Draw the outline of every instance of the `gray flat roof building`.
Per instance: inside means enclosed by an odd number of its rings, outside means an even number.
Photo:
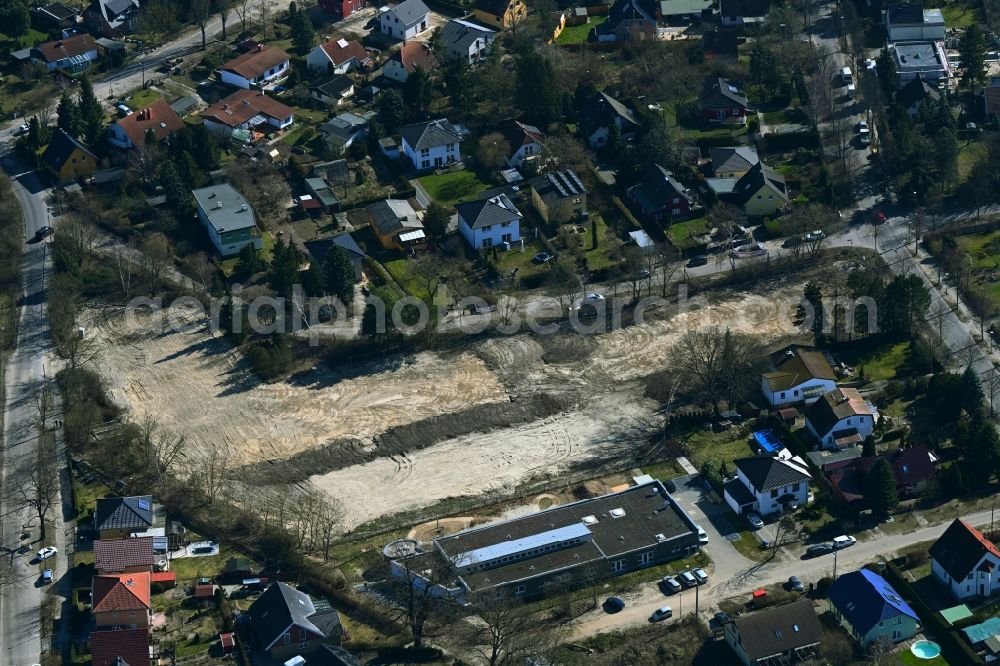
[[[911,42],[898,42],[893,45],[893,52],[899,81],[904,82],[911,80],[919,74],[926,80],[934,80],[945,78],[949,75],[949,67],[942,43],[933,41],[913,41]]]
[[[198,205],[205,213],[209,221],[218,233],[252,227],[256,225],[254,212],[246,198],[238,191],[229,184],[220,184],[191,191]]]

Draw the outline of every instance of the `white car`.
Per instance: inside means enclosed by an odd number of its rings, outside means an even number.
[[[755,530],[763,528],[764,522],[758,514],[754,512],[747,513],[747,519],[751,525]]]
[[[841,549],[849,547],[855,545],[857,541],[855,537],[846,535],[836,536],[832,541],[833,547],[836,549]]]
[[[49,546],[41,549],[37,554],[37,558],[40,562],[50,558],[55,556],[57,553],[57,548],[53,546]]]
[[[697,530],[699,538],[699,542],[702,546],[709,542],[709,537],[705,531],[700,525],[696,525]]]
[[[805,242],[812,242],[822,240],[826,234],[821,230],[814,230],[805,235]]]
[[[15,133],[15,135],[19,136],[24,135],[29,133],[30,129],[29,124],[25,123],[19,126]]]
[[[658,622],[666,619],[672,617],[672,608],[668,606],[664,606],[656,610],[650,617],[650,621],[654,622]]]
[[[692,574],[697,581],[699,585],[707,583],[709,581],[709,577],[705,571],[701,568],[697,568],[692,571]]]
[[[677,581],[675,577],[671,576],[665,576],[661,581],[662,586],[667,589],[674,593],[679,592],[683,589],[681,584]]]
[[[605,297],[601,294],[596,292],[588,292],[582,300],[581,304],[595,304],[600,303],[605,301]]]

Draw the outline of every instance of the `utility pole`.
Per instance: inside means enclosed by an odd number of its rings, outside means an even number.
[[[698,616],[700,607],[700,595],[699,595],[701,583],[700,583],[695,587],[696,591],[696,617]]]
[[[837,575],[837,561],[838,551],[834,549],[834,560],[833,577],[834,581],[836,581]]]

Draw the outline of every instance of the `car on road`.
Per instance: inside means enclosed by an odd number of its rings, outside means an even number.
[[[31,127],[26,123],[19,126],[15,132],[15,136],[20,136],[29,133]]]
[[[546,252],[538,252],[532,259],[533,262],[537,264],[544,264],[550,262],[554,257],[550,253]]]
[[[732,621],[731,617],[726,613],[721,611],[714,614],[714,621],[721,626],[727,624]]]
[[[603,607],[606,612],[611,614],[619,612],[625,608],[625,604],[623,600],[617,597],[610,597],[604,602]]]
[[[709,537],[705,531],[700,525],[696,525],[697,530],[699,538],[699,542],[702,546],[709,542]]]
[[[832,541],[833,548],[838,550],[852,546],[856,544],[856,538],[848,535],[842,535],[834,538]]]
[[[213,554],[216,550],[215,546],[209,545],[200,545],[191,549],[191,553],[198,555]]]
[[[687,587],[694,587],[698,585],[698,581],[692,573],[691,571],[685,571],[679,574],[680,581]]]
[[[47,546],[38,551],[37,558],[39,561],[43,561],[52,557],[56,556],[57,552],[57,548],[53,546]]]
[[[41,227],[36,230],[35,237],[40,240],[48,237],[52,235],[55,231],[49,226],[46,225]]]
[[[672,617],[672,608],[669,606],[664,606],[654,611],[650,617],[650,622],[659,622]]]
[[[668,590],[673,593],[679,592],[683,589],[681,584],[677,580],[674,576],[670,576],[668,575],[661,579],[661,586],[663,589]]]
[[[640,268],[636,273],[636,277],[639,279],[648,279],[651,277],[651,273],[649,269],[645,268]]]
[[[707,583],[709,581],[709,577],[707,573],[701,568],[697,568],[692,571],[693,578],[694,577],[699,585]]]
[[[752,528],[756,530],[764,527],[764,522],[758,514],[754,512],[749,512],[746,517]]]
[[[45,569],[41,575],[41,584],[51,584],[53,581],[53,571],[50,569]]]
[[[831,553],[834,549],[833,545],[829,543],[820,543],[812,545],[807,548],[805,553],[807,557],[815,557]]]
[[[823,239],[827,235],[821,230],[814,230],[805,235],[805,242],[813,242],[818,241]]]
[[[792,575],[788,580],[788,589],[797,592],[804,592],[804,586],[799,577]]]
[[[708,257],[705,255],[696,255],[690,259],[687,263],[687,267],[690,268],[706,265],[708,262]]]

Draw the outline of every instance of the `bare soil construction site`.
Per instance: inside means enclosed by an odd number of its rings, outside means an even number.
[[[183,332],[150,331],[147,321],[106,311],[88,310],[88,325],[103,349],[97,364],[115,401],[136,418],[153,417],[164,429],[187,440],[189,465],[216,449],[258,483],[309,483],[339,502],[343,509],[345,531],[380,517],[431,505],[450,497],[506,492],[531,479],[634,453],[656,426],[661,405],[645,396],[642,379],[666,368],[667,349],[688,329],[720,324],[774,339],[797,333],[792,316],[803,291],[800,282],[772,287],[767,293],[721,298],[708,307],[680,312],[673,307],[647,314],[645,323],[597,335],[562,334],[543,336],[526,333],[478,340],[458,351],[427,351],[366,366],[332,369],[321,366],[281,383],[258,383],[226,339],[212,334],[194,310],[183,314],[191,325]]]

